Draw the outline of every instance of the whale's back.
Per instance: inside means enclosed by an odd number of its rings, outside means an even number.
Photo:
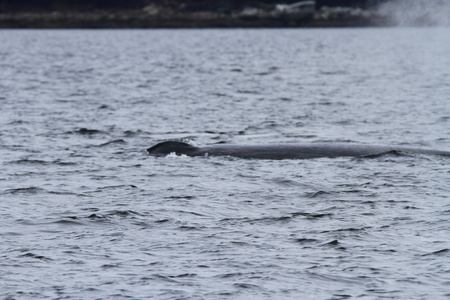
[[[248,145],[218,144],[196,147],[183,142],[175,141],[165,141],[147,149],[147,151],[150,155],[159,156],[164,156],[173,153],[177,155],[200,156],[228,156],[249,159],[305,159],[325,157],[329,158],[346,156],[357,157],[380,155],[387,153],[414,153],[450,156],[450,152],[424,149],[390,146],[361,145],[348,143],[321,143],[299,144],[282,144]]]

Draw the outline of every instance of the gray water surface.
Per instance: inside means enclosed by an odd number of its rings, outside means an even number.
[[[221,142],[243,144],[339,142],[406,146],[450,150],[450,28],[386,28],[380,29],[252,30],[49,30],[0,30],[0,296],[4,299],[422,299],[448,299],[450,295],[450,158],[443,156],[392,154],[369,158],[325,158],[306,160],[247,160],[225,157],[194,158],[171,155],[159,159],[146,155],[145,149],[162,140],[185,139],[199,145]]]

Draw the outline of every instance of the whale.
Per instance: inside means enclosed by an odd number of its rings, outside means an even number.
[[[297,144],[293,143],[279,144],[248,145],[230,144],[214,144],[197,147],[181,141],[164,141],[146,149],[148,153],[153,156],[166,156],[173,153],[177,155],[196,156],[224,156],[235,157],[245,159],[268,159],[272,160],[293,159],[301,159],[347,157],[368,157],[381,155],[389,153],[395,153],[399,154],[404,153],[438,155],[450,156],[450,151],[444,151],[396,146],[378,146],[361,144],[345,143],[313,143]]]

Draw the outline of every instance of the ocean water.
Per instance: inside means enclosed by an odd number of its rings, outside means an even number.
[[[376,28],[370,29],[192,30],[0,30],[0,299],[448,299],[450,295],[450,157],[428,155],[390,154],[369,158],[325,158],[306,160],[248,160],[226,157],[147,156],[145,149],[160,141],[178,139],[201,145],[221,142],[243,144],[338,142],[419,147],[450,151],[450,28]]]

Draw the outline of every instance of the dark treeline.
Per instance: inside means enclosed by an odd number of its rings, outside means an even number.
[[[0,11],[5,12],[34,11],[69,11],[108,10],[130,10],[141,9],[146,6],[151,5],[155,5],[170,8],[179,11],[184,11],[188,12],[197,11],[211,11],[224,12],[242,9],[246,7],[258,7],[263,8],[272,6],[276,4],[288,4],[298,2],[290,0],[217,0],[213,1],[209,0],[186,0],[182,1],[178,0],[0,0]],[[357,7],[366,8],[387,1],[385,0],[317,0],[316,5],[318,9],[323,6],[332,6]]]
[[[346,7],[352,7],[369,8],[380,4],[384,2],[387,2],[389,0],[317,0],[316,3],[317,8],[319,8],[323,6],[328,6],[333,7],[337,6]]]

